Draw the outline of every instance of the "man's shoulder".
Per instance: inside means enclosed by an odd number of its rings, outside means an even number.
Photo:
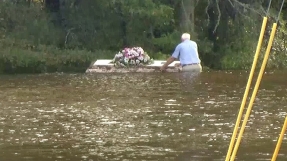
[[[197,44],[195,41],[191,40],[190,39],[190,43],[195,44]]]
[[[197,44],[195,41],[191,40],[187,40],[182,42],[179,44],[184,44],[188,43]]]
[[[195,46],[197,46],[197,43],[195,41],[189,40],[190,41],[185,41],[178,44],[177,46],[181,47],[185,47],[190,45]]]
[[[178,44],[177,43],[176,48],[181,48],[183,44],[182,42]]]

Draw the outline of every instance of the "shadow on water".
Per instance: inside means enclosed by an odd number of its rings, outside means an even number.
[[[248,72],[204,72],[199,74],[179,73],[137,73],[115,74],[73,75],[63,74],[0,76],[0,105],[1,109],[0,118],[0,161],[15,161],[22,160],[32,161],[76,160],[99,161],[112,161],[121,160],[126,161],[153,160],[176,161],[197,161],[224,160],[247,80]],[[287,78],[283,74],[269,73],[265,75],[257,97],[237,155],[239,161],[270,160],[272,154],[286,114],[287,101],[286,96]],[[278,161],[287,159],[286,152],[287,143],[283,142]]]

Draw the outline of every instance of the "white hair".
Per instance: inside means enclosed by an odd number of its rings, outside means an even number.
[[[186,40],[186,39],[190,40],[190,34],[188,33],[183,33],[181,37],[181,39]]]

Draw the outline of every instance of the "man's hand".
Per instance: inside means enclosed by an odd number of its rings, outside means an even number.
[[[164,72],[166,69],[165,65],[164,67],[163,65],[160,69],[161,72]]]
[[[161,72],[162,70],[162,72],[166,70],[167,66],[172,63],[175,59],[175,58],[171,56],[171,57],[168,58],[166,62],[160,69]]]
[[[182,66],[181,65],[180,63],[177,63],[173,66],[178,67]]]

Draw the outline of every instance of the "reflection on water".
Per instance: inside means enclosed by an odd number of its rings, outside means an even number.
[[[27,160],[31,161],[74,160],[101,161],[129,160],[136,161],[143,160],[194,161],[224,160],[228,147],[247,79],[248,73],[216,72],[211,72],[198,75],[178,73],[166,73],[158,74],[145,73],[81,75],[32,75],[0,76],[0,104],[1,108],[0,119],[0,160],[7,161]],[[270,160],[286,114],[287,101],[286,96],[287,78],[280,74],[268,74],[264,77],[238,152],[238,160]],[[287,145],[284,141],[277,161],[286,160]]]

